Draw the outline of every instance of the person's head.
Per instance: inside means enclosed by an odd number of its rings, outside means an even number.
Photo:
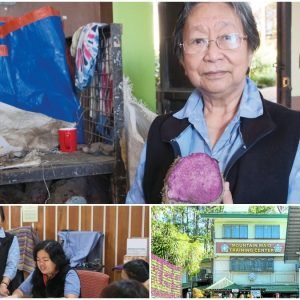
[[[0,227],[2,227],[2,226],[5,221],[5,215],[4,210],[2,206],[0,206]]]
[[[122,279],[133,279],[143,283],[149,279],[149,265],[145,260],[141,259],[137,259],[128,262],[123,265],[123,267],[121,275]]]
[[[36,262],[37,266],[41,273],[51,277],[53,276],[69,263],[69,262],[60,243],[56,241],[52,240],[46,240],[40,242],[35,246],[33,256]]]
[[[196,2],[194,3],[185,3],[183,8],[177,20],[174,33],[175,52],[185,70],[185,72],[193,85],[204,93],[210,94],[223,92],[227,90],[233,90],[242,87],[247,73],[249,69],[254,51],[259,47],[260,41],[259,35],[254,17],[251,8],[247,2],[224,2],[220,3],[214,2]]]
[[[135,280],[131,280],[127,279],[129,280],[123,280],[115,281],[110,284],[102,290],[100,297],[101,298],[149,298],[149,292],[142,283]]]

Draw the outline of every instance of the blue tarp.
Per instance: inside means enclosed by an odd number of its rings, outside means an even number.
[[[42,113],[50,117],[68,122],[79,123],[82,111],[80,105],[79,100],[74,91],[66,58],[66,48],[62,22],[59,12],[49,7],[44,7],[28,14],[8,21],[0,26],[0,45],[2,45],[2,49],[7,47],[7,51],[8,55],[0,55],[0,101],[5,103],[27,111]],[[79,140],[82,140],[82,128],[79,131]]]

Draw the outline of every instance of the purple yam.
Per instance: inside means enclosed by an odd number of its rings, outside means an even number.
[[[206,154],[202,153],[196,153],[176,160],[170,168],[165,179],[164,192],[164,203],[192,203],[196,204],[219,203],[221,202],[223,191],[223,181],[217,160],[212,158]]]

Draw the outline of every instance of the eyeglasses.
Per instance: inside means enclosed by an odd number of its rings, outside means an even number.
[[[210,40],[206,38],[197,38],[193,39],[190,41],[179,44],[179,47],[183,48],[186,54],[195,54],[203,52],[203,51],[209,47],[209,43],[214,41],[218,47],[219,48],[223,50],[231,50],[236,49],[240,47],[243,40],[247,40],[247,36],[242,36],[237,33],[229,33],[231,34],[227,34],[219,36],[214,40]]]

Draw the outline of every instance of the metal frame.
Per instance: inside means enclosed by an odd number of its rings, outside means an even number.
[[[101,142],[112,146],[115,162],[112,180],[112,190],[114,201],[117,203],[124,202],[127,191],[127,179],[125,165],[122,158],[122,151],[125,151],[126,147],[121,147],[124,142],[124,111],[123,88],[123,79],[121,41],[121,25],[117,24],[110,24],[99,29],[100,42],[95,73],[93,78],[89,87],[81,93],[80,98],[84,111],[85,140],[87,144],[95,142]],[[99,115],[102,117],[102,121],[99,122]],[[99,123],[101,128],[99,133]]]

